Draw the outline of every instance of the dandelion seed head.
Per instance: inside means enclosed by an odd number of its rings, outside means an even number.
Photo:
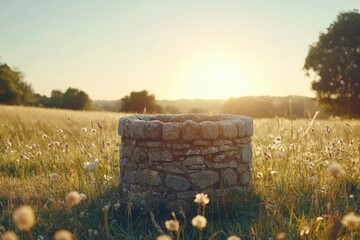
[[[205,217],[201,215],[198,215],[194,217],[191,222],[194,227],[199,229],[200,230],[204,229],[206,227],[207,221]]]
[[[17,240],[19,239],[17,235],[12,231],[6,231],[3,235],[2,233],[2,238],[0,239],[5,240]]]
[[[172,231],[177,232],[180,230],[180,226],[179,221],[175,220],[169,220],[165,221],[165,226],[168,231]]]
[[[168,235],[162,234],[164,235],[160,235],[155,239],[158,240],[172,240],[172,238]]]
[[[338,163],[332,163],[328,165],[327,168],[326,168],[329,175],[335,178],[337,178],[345,175],[345,171],[342,165]]]
[[[66,230],[61,230],[57,231],[54,235],[54,240],[73,240],[73,235],[71,234],[72,233]]]
[[[209,199],[208,194],[203,193],[200,193],[196,194],[194,202],[200,204],[204,206],[208,204],[210,200]]]
[[[82,200],[82,196],[80,195],[78,191],[72,191],[68,193],[65,198],[66,202],[72,207],[78,205]]]
[[[233,235],[231,236],[230,236],[226,239],[229,240],[241,240],[241,238],[237,236]]]
[[[286,238],[286,233],[285,232],[281,232],[276,235],[276,240],[285,240]]]
[[[355,212],[350,212],[342,218],[341,222],[346,228],[350,230],[354,230],[358,228],[360,225],[360,216],[354,213]]]
[[[13,221],[15,225],[19,230],[24,231],[30,231],[33,227],[35,224],[35,216],[34,211],[30,206],[24,205],[16,209],[15,210],[12,216]]]

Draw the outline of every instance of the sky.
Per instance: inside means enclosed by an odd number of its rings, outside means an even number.
[[[158,0],[146,1],[95,0],[0,0],[0,61],[23,73],[25,82],[31,83],[35,92],[49,96],[54,89],[64,91],[70,86],[87,92],[92,100],[113,100],[121,98],[133,91],[146,90],[155,95],[157,99],[191,99],[195,98],[224,99],[232,97],[266,95],[279,96],[293,95],[316,96],[311,89],[311,81],[302,69],[310,45],[316,42],[320,32],[324,32],[341,11],[348,11],[360,8],[359,0],[230,0]]]

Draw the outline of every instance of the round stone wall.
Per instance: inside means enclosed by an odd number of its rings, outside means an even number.
[[[120,118],[118,130],[121,137],[120,162],[121,176],[121,186],[129,200],[137,205],[143,206],[149,204],[165,204],[170,210],[191,203],[196,193],[204,192],[217,199],[224,194],[234,191],[248,189],[251,183],[251,167],[252,155],[251,138],[253,131],[253,123],[251,118],[238,115],[221,115],[188,114],[184,115],[137,115]]]

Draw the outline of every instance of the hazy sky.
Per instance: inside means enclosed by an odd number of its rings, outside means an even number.
[[[310,89],[311,80],[305,77],[302,67],[310,44],[317,41],[319,33],[323,31],[333,22],[340,11],[346,11],[360,8],[360,0],[236,0],[149,1],[89,0],[0,0],[0,53],[1,61],[23,72],[27,82],[31,83],[36,92],[49,95],[54,88],[64,91],[68,87],[78,88],[88,93],[92,99],[118,99],[131,92],[145,89],[156,95],[157,99],[202,98],[224,98],[248,95],[298,95],[315,96]]]

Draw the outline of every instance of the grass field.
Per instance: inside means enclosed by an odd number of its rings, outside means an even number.
[[[135,209],[125,201],[119,189],[119,148],[120,140],[117,134],[117,121],[121,114],[96,112],[80,112],[19,107],[0,106],[0,232],[13,231],[22,239],[51,239],[57,230],[66,229],[73,233],[76,239],[155,239],[160,233],[151,219],[149,210]],[[189,223],[194,215],[186,216],[185,221],[180,213],[176,215],[182,227],[177,235],[165,230],[164,221],[173,217],[153,208],[156,220],[164,232],[176,239],[200,239],[225,239],[233,234],[244,239],[360,239],[359,224],[359,216],[349,214],[354,212],[360,213],[360,120],[317,120],[313,121],[302,119],[293,121],[275,118],[254,120],[253,153],[253,186],[251,192],[228,197],[218,207],[210,203],[206,208],[207,226],[201,233]],[[22,205],[29,205],[35,210],[36,223],[31,231],[18,231],[12,217],[14,210]],[[77,191],[86,195],[80,203],[73,204],[67,195],[70,191]]]

